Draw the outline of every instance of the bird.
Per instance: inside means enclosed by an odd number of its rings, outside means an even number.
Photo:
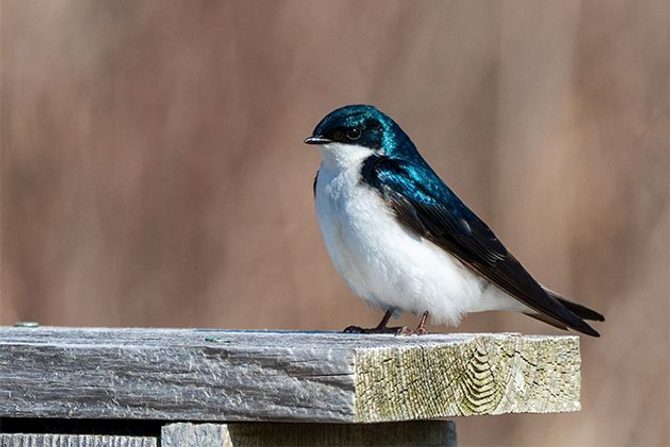
[[[376,327],[348,326],[345,333],[424,335],[429,317],[433,324],[455,326],[469,313],[487,311],[508,311],[521,312],[555,327],[598,337],[599,333],[584,320],[605,321],[604,316],[598,312],[568,299],[540,284],[507,249],[485,222],[463,203],[423,158],[410,138],[392,118],[371,105],[347,105],[334,110],[321,119],[304,143],[316,146],[320,153],[320,164],[313,183],[316,214],[325,245],[336,270],[354,294],[385,313]],[[389,320],[405,311],[421,317],[415,329],[388,326]]]

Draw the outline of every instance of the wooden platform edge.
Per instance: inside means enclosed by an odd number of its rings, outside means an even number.
[[[579,338],[575,336],[531,336],[516,334],[439,334],[417,337],[370,336],[327,333],[158,329],[48,328],[0,328],[0,418],[51,418],[222,422],[367,423],[421,420],[485,414],[566,412],[580,410],[580,367]]]
[[[581,410],[580,395],[581,387],[579,338],[575,336],[539,337],[480,335],[466,342],[432,346],[416,346],[358,350],[356,357],[355,407],[357,421],[366,422],[428,419],[487,414],[569,412]]]

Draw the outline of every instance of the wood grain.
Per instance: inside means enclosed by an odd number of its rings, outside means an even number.
[[[367,422],[398,420],[440,418],[438,417],[532,412],[537,413],[575,411],[580,409],[580,370],[578,337],[525,337],[509,336],[477,336],[464,341],[437,346],[366,350],[358,353],[356,381],[356,413],[360,421]]]
[[[456,415],[575,411],[579,409],[580,375],[579,338],[572,336],[523,336],[516,334],[450,334],[419,337],[368,336],[328,333],[137,329],[1,328],[0,333],[0,417],[112,418],[196,421],[381,422],[447,417]]]
[[[389,424],[232,424],[228,426],[231,443],[229,447],[264,447],[268,446],[283,447],[434,447],[456,447],[456,427],[452,421],[408,421]]]
[[[229,434],[228,426],[224,424],[204,424],[182,423],[167,424],[162,428],[161,435],[161,447],[233,447]]]
[[[456,428],[453,421],[412,421],[389,424],[319,424],[297,423],[234,423],[229,425],[180,423],[166,425],[163,429],[161,439],[161,447],[345,447],[456,447]]]
[[[118,436],[96,435],[71,435],[49,434],[0,434],[0,447],[157,447],[157,438],[145,437]]]

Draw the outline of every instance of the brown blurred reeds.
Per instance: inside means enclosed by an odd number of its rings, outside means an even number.
[[[204,326],[244,328],[338,329],[350,324],[373,324],[378,313],[352,297],[330,264],[319,235],[312,207],[311,181],[318,164],[318,155],[300,142],[329,109],[348,103],[373,103],[396,118],[445,180],[490,224],[527,267],[547,285],[606,313],[601,339],[583,339],[583,411],[577,415],[468,418],[458,421],[461,445],[667,445],[670,398],[669,166],[669,5],[663,1],[386,1],[69,1],[1,1],[2,274],[0,324],[30,319],[44,324],[82,326]],[[555,330],[518,315],[485,314],[470,316],[458,330],[551,333]]]

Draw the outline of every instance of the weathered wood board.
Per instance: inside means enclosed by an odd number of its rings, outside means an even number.
[[[328,333],[146,329],[82,329],[41,327],[37,328],[0,328],[0,417],[109,418],[197,421],[380,422],[439,418],[476,414],[577,411],[580,407],[580,368],[579,339],[575,336],[523,336],[516,334],[455,334],[406,337]]]
[[[204,424],[182,423],[173,423],[163,427],[161,433],[161,447],[233,447],[229,433],[228,426],[224,424]]]
[[[298,423],[249,423],[215,424],[172,423],[164,426],[160,436],[160,446],[165,447],[359,447],[456,447],[456,431],[454,421],[413,421],[388,424],[320,424]],[[129,436],[54,434],[0,434],[0,447],[157,447],[159,438],[149,436],[143,437]]]
[[[0,434],[0,447],[157,447],[157,439],[148,437],[111,436],[103,435],[70,435],[48,434]]]
[[[162,430],[161,447],[341,447],[456,447],[457,439],[454,421],[413,421],[387,424],[319,424],[297,423],[235,423],[226,425],[216,424],[204,424],[178,423],[166,425]]]

